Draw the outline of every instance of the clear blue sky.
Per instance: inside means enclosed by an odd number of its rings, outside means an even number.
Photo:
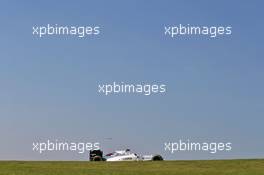
[[[0,1],[0,49],[0,159],[53,160],[84,160],[89,156],[75,153],[51,153],[42,155],[32,152],[32,142],[39,140],[56,139],[83,141],[101,141],[106,151],[127,146],[139,152],[161,153],[169,159],[253,158],[264,157],[264,126],[264,100],[263,19],[263,1],[257,1],[179,1],[168,1],[144,2],[139,0],[133,1],[108,1],[73,1],[69,2],[49,1]],[[168,92],[164,95],[149,96],[129,95],[103,96],[97,93],[98,83],[121,81],[132,83],[145,82],[166,83]],[[163,36],[164,25],[181,24],[200,25],[232,25],[232,36],[213,39],[205,37],[186,37],[172,40]],[[229,141],[233,143],[233,152],[212,155],[202,152],[180,153],[171,156],[163,151],[163,141],[176,141],[180,139],[189,139],[195,141]],[[56,37],[37,38],[32,35],[32,26],[49,24],[66,25],[101,25],[101,36],[96,38]],[[101,123],[96,126],[92,123]],[[104,140],[109,137],[113,140]]]

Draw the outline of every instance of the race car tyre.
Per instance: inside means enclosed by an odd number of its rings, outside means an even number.
[[[93,156],[93,161],[102,161],[102,157],[100,156],[95,156],[94,158]]]
[[[160,155],[156,155],[152,157],[152,160],[155,161],[162,161],[163,159],[164,158]]]

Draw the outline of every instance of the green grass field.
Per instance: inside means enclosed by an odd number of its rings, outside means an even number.
[[[30,161],[32,162],[22,161],[0,161],[0,175],[221,175],[264,175],[264,160],[210,160],[208,161],[172,161],[150,162],[81,162],[51,162],[53,161],[48,162]]]

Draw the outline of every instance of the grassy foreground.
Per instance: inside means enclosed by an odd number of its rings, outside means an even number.
[[[37,161],[33,162],[21,161],[0,161],[0,175],[221,175],[264,175],[264,160],[210,160],[206,161],[173,161],[151,162],[82,162],[58,162],[41,162]]]

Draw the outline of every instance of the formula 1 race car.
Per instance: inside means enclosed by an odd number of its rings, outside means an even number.
[[[130,152],[130,150],[128,149],[125,150],[117,151],[104,155],[103,156],[103,151],[99,150],[90,150],[90,161],[152,161],[162,161],[163,159],[164,158],[160,155],[144,155],[142,156],[135,153]]]

